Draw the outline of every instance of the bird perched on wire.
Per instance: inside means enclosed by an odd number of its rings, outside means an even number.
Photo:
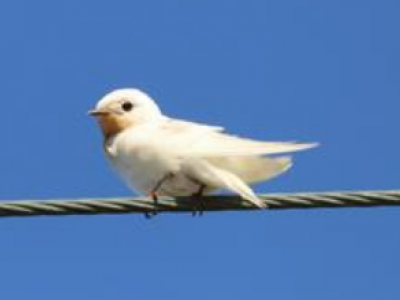
[[[106,155],[116,170],[128,185],[133,189],[149,196],[156,202],[159,196],[193,196],[198,201],[197,212],[202,213],[200,195],[220,189],[226,189],[238,194],[260,208],[266,208],[266,204],[258,198],[249,185],[255,183],[268,180],[288,170],[292,165],[291,157],[270,157],[266,155],[294,152],[311,148],[318,144],[312,143],[280,142],[268,142],[246,139],[226,134],[222,127],[212,126],[171,118],[164,115],[154,100],[144,92],[137,89],[118,89],[104,96],[89,114],[97,118],[104,137],[104,147]]]

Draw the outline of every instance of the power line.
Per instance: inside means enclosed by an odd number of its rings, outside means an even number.
[[[160,198],[156,207],[150,198],[105,198],[49,200],[15,201],[0,201],[0,217],[46,216],[112,214],[139,213],[148,213],[155,209],[160,212],[192,212],[198,208],[198,200],[190,197],[182,197],[178,198]],[[338,208],[355,207],[389,206],[400,205],[400,190],[389,190],[385,191],[354,191],[332,192],[298,193],[260,195],[260,198],[265,201],[271,210],[282,209]],[[201,198],[203,203],[202,207],[204,211],[220,211],[259,210],[251,204],[238,196],[229,196],[215,195]]]

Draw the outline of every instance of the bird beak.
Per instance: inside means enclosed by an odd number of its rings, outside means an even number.
[[[89,111],[88,110],[88,115],[94,117],[105,116],[109,114],[110,112],[104,110],[94,109]]]

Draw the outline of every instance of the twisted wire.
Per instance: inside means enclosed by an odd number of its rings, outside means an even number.
[[[198,209],[198,198],[184,197],[177,198],[160,198],[156,206],[151,199],[145,198],[108,198],[49,200],[15,201],[0,201],[0,217],[80,215],[113,214],[138,213],[147,213],[156,210],[159,212],[192,212]],[[299,193],[258,195],[268,205],[268,209],[297,209],[355,207],[387,206],[400,205],[400,190],[389,190],[385,191],[353,191],[331,192]],[[228,196],[217,195],[213,196],[202,197],[202,210],[207,211],[258,210],[251,203],[237,196]]]

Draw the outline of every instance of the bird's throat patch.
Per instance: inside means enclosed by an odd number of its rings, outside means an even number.
[[[104,116],[99,116],[98,121],[105,139],[108,140],[114,137],[125,129],[131,126],[132,126],[132,121],[127,119],[116,116],[111,115],[108,115]]]

